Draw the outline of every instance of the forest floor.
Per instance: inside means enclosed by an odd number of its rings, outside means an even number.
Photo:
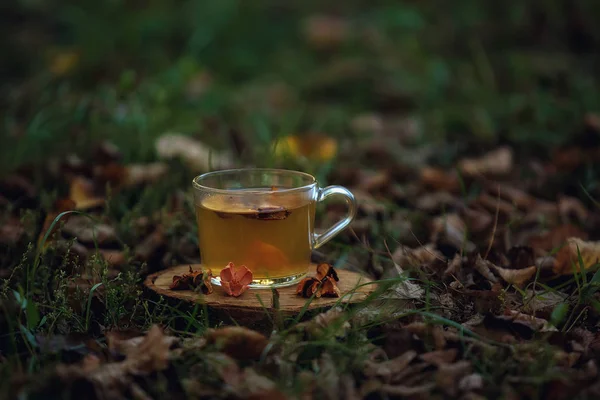
[[[19,1],[5,11],[1,28],[6,74],[0,89],[0,106],[4,134],[0,135],[0,394],[9,398],[256,398],[371,398],[538,398],[567,399],[600,397],[600,271],[600,182],[600,93],[597,73],[600,29],[593,18],[600,10],[595,2],[534,1],[508,5],[467,1],[443,2],[349,1],[324,5],[314,1],[188,1],[177,6],[165,0],[146,2]],[[274,167],[301,170],[315,175],[321,184],[344,185],[355,194],[360,208],[352,226],[313,254],[313,260],[367,275],[381,284],[378,293],[363,303],[301,318],[274,319],[272,329],[259,331],[215,322],[206,308],[168,302],[142,288],[145,276],[174,265],[200,262],[190,180],[201,172],[228,167]],[[317,209],[317,227],[328,227],[346,211],[334,200]]]

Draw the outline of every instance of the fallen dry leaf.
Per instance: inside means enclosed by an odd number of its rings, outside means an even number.
[[[455,173],[449,172],[440,168],[425,166],[420,172],[420,182],[423,187],[427,189],[431,189],[437,191],[446,191],[451,193],[455,193],[459,192],[460,188],[458,177]]]
[[[149,235],[140,243],[136,247],[134,252],[135,254],[135,258],[141,261],[149,261],[161,251],[166,245],[166,237],[162,228],[159,226]]]
[[[553,269],[554,273],[561,275],[569,275],[580,272],[581,268],[587,270],[596,266],[600,260],[600,242],[585,241],[578,238],[569,238],[566,245],[557,252]],[[584,265],[580,265],[579,258],[580,255]]]
[[[104,245],[114,243],[118,241],[116,231],[112,226],[102,223],[98,223],[86,216],[80,215],[73,215],[65,223],[62,230],[66,234],[77,238],[79,242],[90,244]]]
[[[321,134],[313,133],[309,133],[301,136],[293,135],[277,140],[273,145],[275,155],[280,158],[289,158],[304,162],[319,162],[324,163],[332,160],[337,155],[337,142],[332,138]]]
[[[351,32],[350,29],[350,24],[345,20],[336,16],[322,15],[314,15],[304,20],[303,29],[305,38],[309,44],[318,49],[330,49],[338,46],[342,43],[347,40]]]
[[[466,176],[474,178],[479,177],[492,177],[506,175],[512,170],[513,164],[513,151],[508,147],[502,147],[487,153],[479,158],[469,158],[461,160],[458,165],[459,170]]]
[[[529,245],[537,251],[539,255],[541,255],[559,248],[570,238],[578,238],[584,240],[588,240],[588,234],[575,225],[567,224],[565,225],[560,225],[545,233],[538,235],[534,235],[529,238]],[[542,249],[542,253],[538,251]]]
[[[422,354],[418,357],[422,360],[428,363],[439,367],[444,364],[449,364],[453,363],[456,359],[458,355],[458,349],[447,349],[445,350],[437,350]]]
[[[50,239],[52,235],[57,231],[60,226],[60,222],[64,222],[73,215],[69,214],[64,215],[58,223],[53,226],[52,231],[48,232],[54,221],[60,214],[64,212],[73,210],[75,207],[75,202],[70,199],[58,199],[53,205],[52,210],[47,213],[41,230],[38,239],[38,246],[40,246],[43,239],[46,235]],[[48,240],[44,245],[46,248],[49,244],[50,240]]]
[[[252,283],[253,277],[251,270],[244,265],[237,267],[231,262],[220,271],[220,279],[221,285],[226,293],[231,296],[238,297],[248,289],[248,285]]]
[[[521,287],[527,282],[535,276],[537,269],[536,265],[532,265],[528,267],[519,269],[509,269],[500,267],[493,265],[493,268],[500,276],[505,282]]]
[[[589,212],[580,200],[576,198],[568,196],[559,196],[558,203],[558,210],[562,220],[566,223],[574,219],[580,223],[584,223],[588,218]]]
[[[106,201],[104,197],[97,194],[93,181],[83,177],[79,176],[73,178],[70,184],[69,199],[73,200],[75,204],[75,209],[80,210],[87,210],[104,206]]]
[[[403,370],[417,357],[417,352],[410,350],[397,357],[390,360],[379,363],[375,363],[368,361],[365,366],[364,372],[367,377],[380,377],[387,381],[388,381]]]
[[[429,264],[437,260],[443,260],[444,258],[442,254],[437,250],[433,244],[427,244],[427,245],[412,249],[402,246],[397,248],[392,255],[392,259],[398,266],[402,268],[417,267]]]
[[[216,346],[217,349],[237,360],[258,360],[269,342],[265,336],[257,332],[247,328],[239,326],[232,326],[209,330],[206,336],[207,344]]]
[[[14,246],[22,240],[25,234],[25,228],[22,223],[20,219],[12,216],[7,219],[1,222],[0,227],[0,244],[7,246]]]
[[[211,169],[226,169],[232,166],[233,162],[228,154],[211,149],[204,144],[188,136],[174,133],[167,133],[158,138],[154,145],[157,153],[160,158],[167,159],[180,158],[193,172],[206,172]]]

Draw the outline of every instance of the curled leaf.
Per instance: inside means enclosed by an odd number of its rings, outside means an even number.
[[[297,295],[307,298],[309,298],[313,295],[318,298],[323,296],[328,297],[340,297],[341,293],[336,283],[339,279],[337,273],[333,267],[326,263],[322,263],[317,266],[317,272],[316,277],[305,277],[298,285],[296,291]]]
[[[76,177],[71,181],[69,194],[69,198],[75,202],[75,208],[78,210],[87,210],[103,206],[105,203],[104,197],[97,195],[93,182],[83,177]]]
[[[339,279],[337,273],[333,267],[329,264],[325,263],[321,263],[316,267],[317,273],[316,278],[320,280],[324,280],[325,278],[329,277],[333,278],[336,282],[340,280]]]
[[[496,266],[492,264],[494,269],[503,280],[509,284],[513,284],[520,287],[526,282],[530,280],[535,274],[538,268],[534,265],[525,268],[517,269],[509,269]]]
[[[322,281],[322,285],[320,289],[320,295],[326,297],[340,297],[341,293],[339,289],[336,284],[336,280],[331,276],[326,276],[324,280]]]
[[[300,281],[297,287],[296,294],[306,298],[310,298],[313,294],[317,293],[316,298],[321,296],[317,292],[319,287],[320,281],[313,277],[306,277]]]
[[[231,296],[237,297],[239,296],[248,289],[248,285],[252,282],[253,278],[252,272],[244,264],[236,268],[234,264],[230,262],[227,267],[221,270],[220,275],[221,284],[226,293]]]

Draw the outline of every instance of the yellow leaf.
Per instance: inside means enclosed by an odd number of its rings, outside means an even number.
[[[556,274],[565,275],[570,275],[580,271],[581,268],[579,260],[579,254],[583,263],[583,268],[587,270],[597,265],[600,260],[600,242],[586,241],[573,237],[567,240],[567,244],[557,252],[553,270]]]
[[[50,62],[49,69],[52,74],[56,76],[63,76],[68,74],[73,71],[79,62],[80,57],[78,52],[71,50],[64,50],[59,52],[53,56]]]
[[[335,139],[324,135],[316,134],[309,134],[300,136],[296,135],[291,135],[277,141],[274,145],[274,152],[277,157],[282,158],[287,157],[298,160],[304,160],[320,162],[327,162],[333,159],[337,153],[337,143]]]

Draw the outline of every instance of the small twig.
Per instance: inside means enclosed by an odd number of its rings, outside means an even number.
[[[493,228],[489,243],[483,260],[487,260],[488,255],[491,250],[495,236],[498,222],[499,211],[499,207],[500,203],[499,204],[500,196],[500,187],[499,185],[497,189],[498,191],[498,195],[496,209]]]

